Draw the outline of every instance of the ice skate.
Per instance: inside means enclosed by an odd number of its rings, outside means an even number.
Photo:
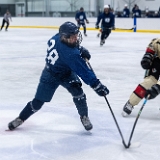
[[[105,39],[104,39],[100,41],[100,46],[103,46],[104,42],[105,44]]]
[[[97,37],[100,37],[100,33],[99,34],[98,32]]]
[[[124,106],[123,109],[122,116],[125,117],[131,114],[133,107],[128,100],[127,102]]]
[[[9,130],[13,130],[23,123],[23,122],[18,116],[17,118],[10,122],[8,125]]]
[[[87,131],[91,130],[93,127],[89,119],[89,117],[83,116],[84,117],[80,117],[82,123],[84,127]]]
[[[84,32],[84,36],[87,36],[86,32],[85,34]]]

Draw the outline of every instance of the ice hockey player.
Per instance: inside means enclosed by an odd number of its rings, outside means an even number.
[[[75,20],[76,18],[78,28],[80,29],[81,25],[83,26],[84,35],[87,36],[86,31],[86,27],[85,20],[87,24],[88,22],[89,24],[89,22],[84,11],[84,9],[85,8],[81,7],[79,12],[76,13]]]
[[[98,16],[95,28],[98,29],[99,29],[99,24],[101,21],[101,26],[102,32],[100,40],[100,46],[102,46],[105,42],[105,41],[108,37],[110,34],[112,29],[114,29],[115,23],[115,15],[114,17],[113,13],[110,12],[110,9],[108,5],[105,5],[104,8],[104,12]]]
[[[19,116],[8,124],[8,129],[13,130],[23,123],[25,121],[32,115],[41,109],[42,105],[46,102],[50,102],[56,90],[60,85],[68,90],[68,91],[72,96],[76,107],[80,116],[80,119],[84,127],[87,131],[92,129],[92,124],[88,116],[88,108],[86,100],[86,96],[82,88],[82,84],[79,77],[96,92],[99,96],[103,96],[109,94],[109,91],[106,86],[103,85],[93,72],[88,66],[85,59],[90,60],[91,56],[88,50],[81,46],[80,47],[81,40],[82,42],[82,37],[81,33],[78,28],[74,23],[70,22],[66,22],[59,27],[59,33],[53,36],[48,42],[48,46],[46,60],[46,64],[43,70],[41,75],[40,80],[35,96],[32,101],[28,102],[24,109],[20,112]]]
[[[124,117],[131,114],[132,111],[135,105],[139,104],[140,101],[145,97],[150,94],[149,100],[157,96],[160,92],[160,82],[158,82],[158,81],[160,74],[160,39],[158,38],[154,38],[149,44],[143,57],[141,61],[141,64],[142,68],[146,70],[145,78],[144,78],[143,82],[139,84],[130,96],[130,97],[126,104],[124,105],[122,114]]]
[[[8,9],[4,15],[2,22],[2,25],[0,30],[2,30],[6,22],[6,26],[5,31],[8,31],[9,23],[9,19],[12,21],[11,15],[9,11],[8,12]]]

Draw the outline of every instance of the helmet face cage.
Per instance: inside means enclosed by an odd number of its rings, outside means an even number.
[[[77,45],[78,47],[81,43],[83,39],[82,36],[81,32],[79,30],[77,38]]]

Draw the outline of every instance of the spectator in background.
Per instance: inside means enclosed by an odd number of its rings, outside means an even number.
[[[132,9],[132,15],[135,10],[137,6],[137,5],[136,3]]]
[[[7,23],[5,30],[5,31],[9,31],[7,30],[9,26],[9,17],[12,22],[12,20],[11,15],[9,11],[7,10],[5,14],[4,15],[2,22],[2,25],[0,30],[2,30],[6,22],[6,25]]]
[[[151,11],[150,11],[146,12],[146,13],[145,17],[149,18],[153,18],[153,15]]]
[[[118,11],[116,15],[118,18],[122,18],[123,17],[120,11]]]
[[[154,15],[153,13],[153,18],[160,18],[160,16],[158,12],[159,11],[155,11]]]
[[[133,11],[133,17],[141,18],[141,11],[137,5]]]
[[[130,12],[128,8],[128,5],[126,3],[124,6],[123,13],[123,17],[129,18],[128,17],[130,16]]]

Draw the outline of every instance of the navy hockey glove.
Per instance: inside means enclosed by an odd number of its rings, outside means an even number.
[[[80,54],[83,59],[86,59],[90,60],[91,56],[88,50],[85,48],[81,46],[80,49]]]
[[[112,28],[112,30],[115,30],[116,29],[114,25]]]
[[[105,86],[98,80],[96,84],[92,86],[91,86],[94,90],[99,96],[104,96],[110,93],[109,92],[109,91],[106,86]]]
[[[148,99],[154,99],[159,93],[160,95],[160,85],[156,84],[154,85],[149,89],[146,91],[145,98],[146,98],[149,96],[147,95],[151,95],[149,97]]]
[[[143,57],[141,61],[141,65],[143,69],[149,69],[152,63],[153,59],[153,55],[147,52]]]
[[[86,22],[87,23],[89,24],[89,21],[87,19]]]

